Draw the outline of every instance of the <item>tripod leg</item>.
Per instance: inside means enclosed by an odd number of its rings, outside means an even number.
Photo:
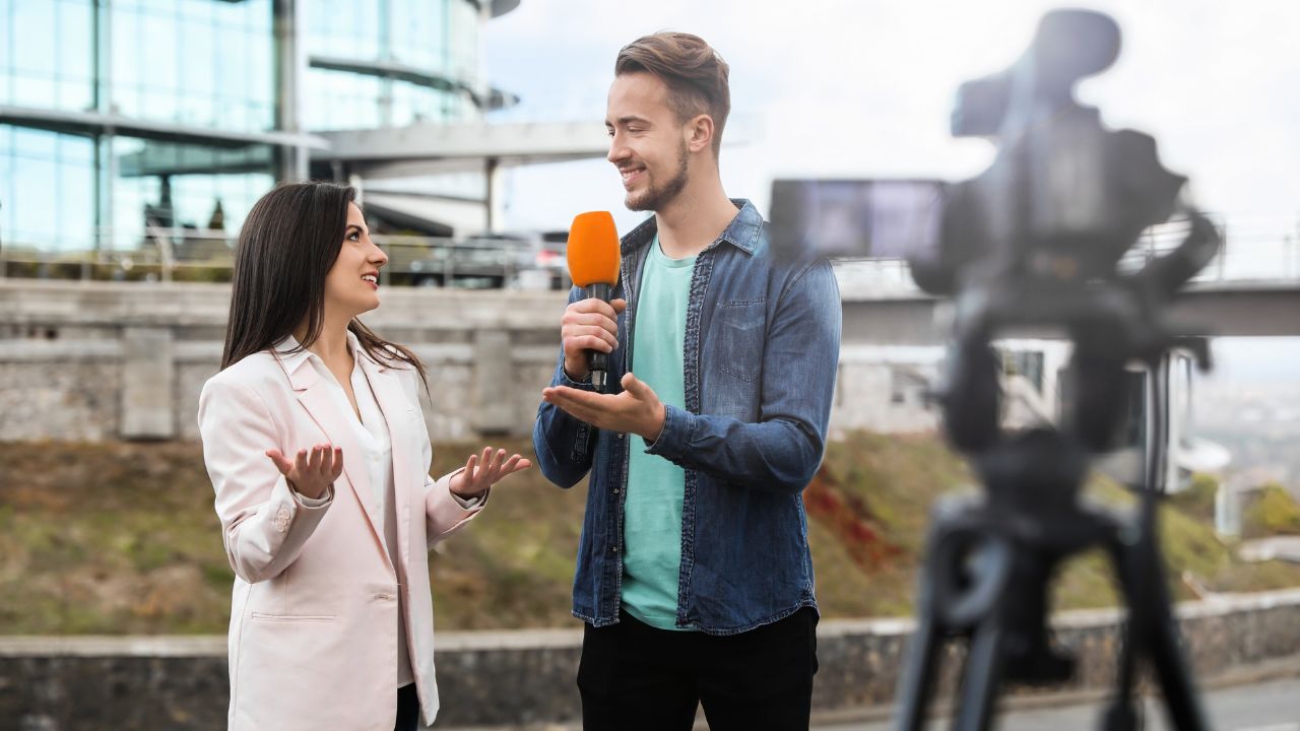
[[[964,669],[958,703],[957,713],[952,726],[953,731],[986,731],[992,718],[996,697],[1002,674],[1003,631],[995,619],[977,627],[972,636]]]
[[[895,728],[899,731],[922,731],[928,706],[932,696],[938,656],[943,640],[943,633],[938,629],[936,617],[930,607],[926,607],[921,615],[908,647],[901,677],[899,681],[896,705],[898,712]]]
[[[1132,563],[1136,558],[1115,535],[1108,541],[1107,547],[1124,601],[1129,608],[1129,617],[1118,627],[1119,652],[1115,692],[1103,716],[1103,731],[1134,731],[1140,727],[1133,691],[1136,680],[1137,659],[1141,652],[1140,624],[1142,620],[1133,609],[1137,598],[1137,572]]]
[[[1170,723],[1177,731],[1208,731],[1209,726],[1196,689],[1192,673],[1180,646],[1180,632],[1172,610],[1163,571],[1156,569],[1160,578],[1151,589],[1152,602],[1143,612],[1142,622],[1147,632],[1146,648],[1161,688]]]
[[[1197,692],[1191,671],[1182,653],[1179,629],[1172,611],[1163,565],[1154,544],[1142,542],[1128,548],[1116,542],[1109,546],[1129,609],[1117,695],[1107,715],[1105,728],[1109,731],[1125,731],[1136,727],[1135,705],[1130,696],[1136,666],[1142,657],[1149,658],[1162,692],[1170,723],[1175,731],[1208,731],[1209,726]]]

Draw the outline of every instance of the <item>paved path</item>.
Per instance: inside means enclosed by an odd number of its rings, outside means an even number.
[[[1300,678],[1291,677],[1209,691],[1204,698],[1204,704],[1210,719],[1210,728],[1216,731],[1300,731]],[[996,727],[1000,731],[1091,731],[1099,728],[1100,707],[1096,704],[1070,707],[1018,711],[1005,715]],[[887,722],[823,725],[814,727],[816,731],[892,731],[893,727]],[[1148,699],[1147,731],[1173,731],[1164,718],[1162,708]],[[931,724],[930,731],[947,730],[950,725],[948,721]]]
[[[1254,561],[1281,560],[1300,563],[1300,536],[1276,536],[1273,537],[1243,542],[1239,548],[1239,553],[1243,559]]]

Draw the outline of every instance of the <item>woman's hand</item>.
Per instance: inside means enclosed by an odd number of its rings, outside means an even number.
[[[324,495],[329,487],[341,474],[343,466],[341,448],[326,444],[314,446],[310,451],[306,449],[299,450],[294,461],[288,460],[279,450],[271,449],[265,452],[288,481],[292,489],[308,498],[317,499]]]
[[[531,466],[531,462],[516,453],[507,459],[505,449],[495,450],[486,446],[481,455],[473,454],[468,458],[464,470],[453,476],[450,481],[450,489],[453,494],[464,499],[474,498],[480,496],[495,483],[516,472],[524,470]]]

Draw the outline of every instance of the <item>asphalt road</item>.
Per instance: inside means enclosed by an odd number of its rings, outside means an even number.
[[[1210,721],[1208,726],[1215,731],[1300,731],[1300,678],[1291,677],[1209,691],[1202,700]],[[994,728],[1004,731],[1090,731],[1099,728],[1100,705],[1090,705],[1017,711],[1005,714]],[[869,723],[825,725],[815,727],[816,731],[893,731],[889,722]],[[1163,716],[1163,710],[1155,701],[1147,699],[1147,731],[1174,731]],[[948,719],[930,724],[931,731],[947,730],[950,726]]]

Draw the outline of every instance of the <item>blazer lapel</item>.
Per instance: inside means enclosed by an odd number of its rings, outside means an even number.
[[[343,475],[362,507],[372,530],[373,537],[379,546],[383,546],[382,529],[382,517],[378,515],[378,507],[374,502],[373,492],[364,462],[364,455],[353,433],[350,414],[340,412],[330,392],[330,385],[322,379],[313,366],[304,359],[292,363],[281,360],[298,400],[336,447],[341,448],[343,457]]]

